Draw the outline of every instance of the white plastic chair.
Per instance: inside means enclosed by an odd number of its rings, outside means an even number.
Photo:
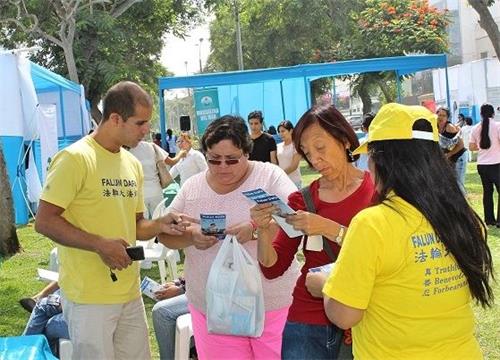
[[[59,359],[62,360],[72,360],[73,348],[71,341],[68,339],[59,338]]]
[[[189,313],[179,316],[176,321],[175,351],[174,360],[185,360],[189,359],[190,351],[191,337],[193,336],[192,323],[191,315]]]
[[[161,284],[165,284],[167,276],[167,266],[168,266],[169,279],[176,279],[178,276],[177,267],[177,263],[180,262],[180,256],[177,250],[167,248],[162,243],[155,243],[154,238],[147,241],[137,241],[136,244],[144,247],[145,261],[159,262],[158,263]],[[152,218],[155,219],[167,214],[168,210],[164,205],[166,201],[172,201],[168,198],[165,198],[158,204],[153,212]]]

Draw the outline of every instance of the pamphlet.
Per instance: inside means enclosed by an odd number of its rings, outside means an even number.
[[[335,265],[335,263],[330,263],[318,267],[310,268],[308,271],[313,273],[318,272],[328,273],[329,274],[331,272]]]
[[[304,235],[303,231],[295,230],[292,225],[286,223],[286,216],[295,214],[296,212],[291,208],[281,199],[278,196],[269,194],[262,189],[259,188],[257,189],[243,192],[243,195],[249,199],[259,204],[267,203],[271,203],[276,206],[276,211],[273,215],[273,218],[278,224],[286,233],[289,237],[293,238]]]
[[[203,234],[207,235],[216,236],[218,240],[223,240],[226,236],[225,232],[226,228],[226,214],[200,214],[200,220],[201,230]]]
[[[158,301],[155,296],[155,292],[156,292],[161,289],[162,286],[158,283],[150,278],[146,276],[145,276],[142,281],[140,287],[142,293],[152,299],[156,301]]]

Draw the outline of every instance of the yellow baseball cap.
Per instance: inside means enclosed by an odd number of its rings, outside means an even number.
[[[422,106],[411,106],[394,103],[390,103],[381,107],[369,126],[368,139],[353,151],[353,155],[364,153],[368,153],[368,143],[375,141],[390,140],[401,140],[420,139],[438,142],[437,117],[433,112]],[[413,130],[414,123],[420,119],[424,119],[430,122],[432,128],[432,132]]]

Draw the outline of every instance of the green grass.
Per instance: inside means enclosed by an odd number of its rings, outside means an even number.
[[[18,234],[22,247],[22,251],[0,263],[0,336],[16,336],[21,334],[28,319],[28,313],[19,306],[18,300],[23,297],[33,295],[46,284],[36,279],[36,268],[48,268],[49,251],[54,246],[51,241],[36,233],[31,224],[18,228]],[[485,359],[500,359],[500,300],[500,284],[494,283],[494,289],[497,302],[492,308],[486,309],[477,306],[473,307],[477,321],[477,334]],[[472,206],[482,217],[482,189],[475,164],[469,164],[466,186]],[[496,269],[500,269],[500,229],[492,228],[489,233],[488,239]],[[150,341],[154,358],[158,358],[158,349],[151,322],[151,312],[154,302],[145,296],[144,300],[150,328]],[[319,176],[315,172],[308,168],[306,163],[302,161],[301,166],[303,184],[306,185]],[[142,275],[146,275],[159,281],[159,273],[155,263],[151,270],[142,271]],[[178,272],[183,272],[181,264]]]

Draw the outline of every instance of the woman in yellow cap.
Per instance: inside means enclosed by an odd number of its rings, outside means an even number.
[[[370,170],[374,178],[379,198],[377,204],[360,212],[351,222],[338,259],[323,289],[325,296],[325,309],[329,319],[341,328],[352,327],[354,359],[481,359],[482,355],[477,341],[474,336],[474,317],[471,307],[471,297],[483,306],[492,305],[493,297],[490,280],[493,276],[492,258],[486,240],[486,229],[480,218],[469,206],[439,146],[435,115],[423,107],[388,104],[381,108],[371,125],[367,143],[360,146],[354,153],[368,152]]]

